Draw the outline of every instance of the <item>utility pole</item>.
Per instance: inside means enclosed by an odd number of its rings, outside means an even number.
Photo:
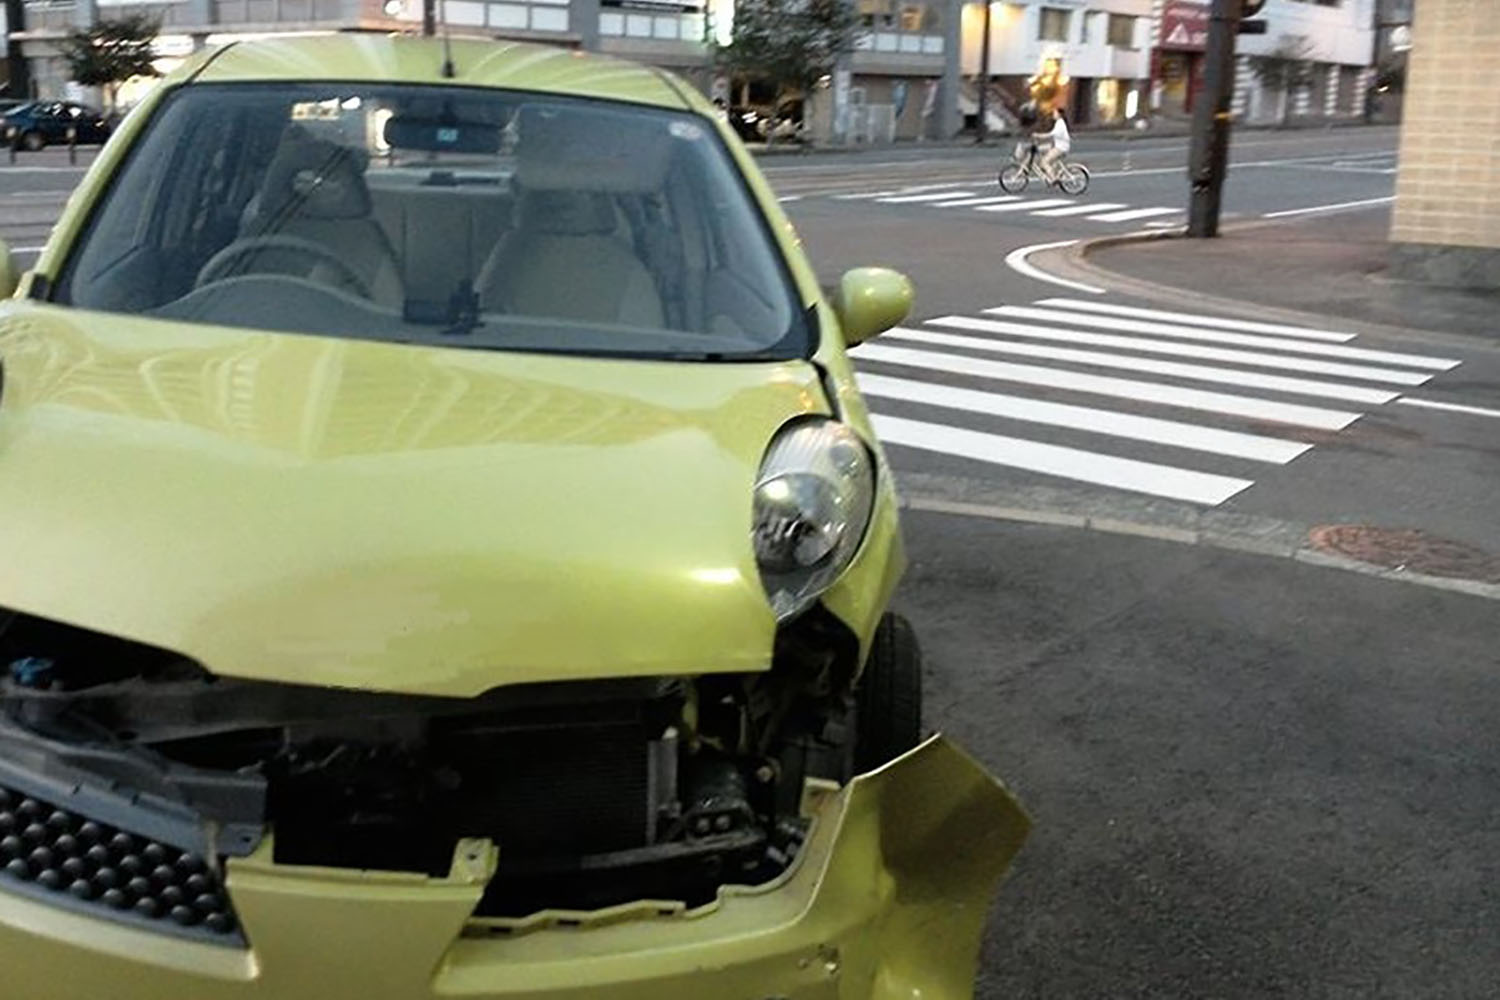
[[[424,36],[433,36],[436,32],[436,8],[437,0],[422,0],[423,8],[423,23],[422,32]]]
[[[988,84],[990,75],[991,45],[991,0],[983,0],[983,27],[980,74],[978,97],[978,120],[976,128],[977,143],[982,144],[987,140]]]
[[[1187,236],[1209,239],[1218,235],[1223,185],[1227,161],[1234,82],[1234,50],[1242,9],[1242,0],[1213,0],[1206,50],[1205,85],[1195,109],[1189,163],[1191,190]]]

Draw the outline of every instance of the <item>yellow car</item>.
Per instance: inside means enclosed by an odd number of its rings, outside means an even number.
[[[911,286],[892,271],[854,270],[825,298],[769,188],[707,100],[663,72],[562,50],[487,42],[347,35],[236,44],[195,58],[133,112],[86,176],[33,270],[3,269],[0,344],[0,993],[16,1000],[421,1000],[948,998],[971,996],[979,935],[996,882],[1026,834],[1026,817],[998,782],[940,736],[922,740],[918,651],[908,626],[885,610],[903,565],[893,485],[844,351],[902,319]]]

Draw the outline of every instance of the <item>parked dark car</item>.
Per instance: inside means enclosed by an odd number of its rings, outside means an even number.
[[[6,142],[35,152],[50,144],[66,144],[69,140],[69,128],[76,128],[77,143],[85,145],[102,144],[110,135],[110,126],[101,112],[87,106],[67,101],[43,101],[24,104],[4,114],[2,118]]]

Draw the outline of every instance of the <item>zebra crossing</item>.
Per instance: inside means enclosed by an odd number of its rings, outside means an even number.
[[[892,330],[851,351],[878,435],[887,445],[1207,506],[1218,506],[1253,485],[1260,469],[1286,465],[1312,450],[1317,442],[1461,364],[1461,360],[1358,346],[1353,333],[1060,297],[984,310],[978,315],[944,315]]]
[[[836,201],[859,202],[950,211],[961,210],[988,215],[1026,214],[1044,218],[1083,218],[1091,221],[1111,223],[1133,223],[1151,220],[1162,222],[1168,217],[1181,217],[1184,213],[1182,206],[1132,206],[1124,203],[1067,197],[1043,187],[1034,195],[1000,193],[984,185],[941,184],[892,189],[836,193],[828,196]],[[801,200],[801,196],[791,196],[782,200]]]

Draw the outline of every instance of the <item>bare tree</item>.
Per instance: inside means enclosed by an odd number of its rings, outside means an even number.
[[[1283,126],[1287,123],[1295,93],[1310,88],[1315,77],[1312,59],[1313,47],[1305,35],[1283,35],[1274,49],[1263,55],[1249,56],[1249,65],[1252,73],[1261,85],[1279,94],[1280,106],[1278,121]]]

